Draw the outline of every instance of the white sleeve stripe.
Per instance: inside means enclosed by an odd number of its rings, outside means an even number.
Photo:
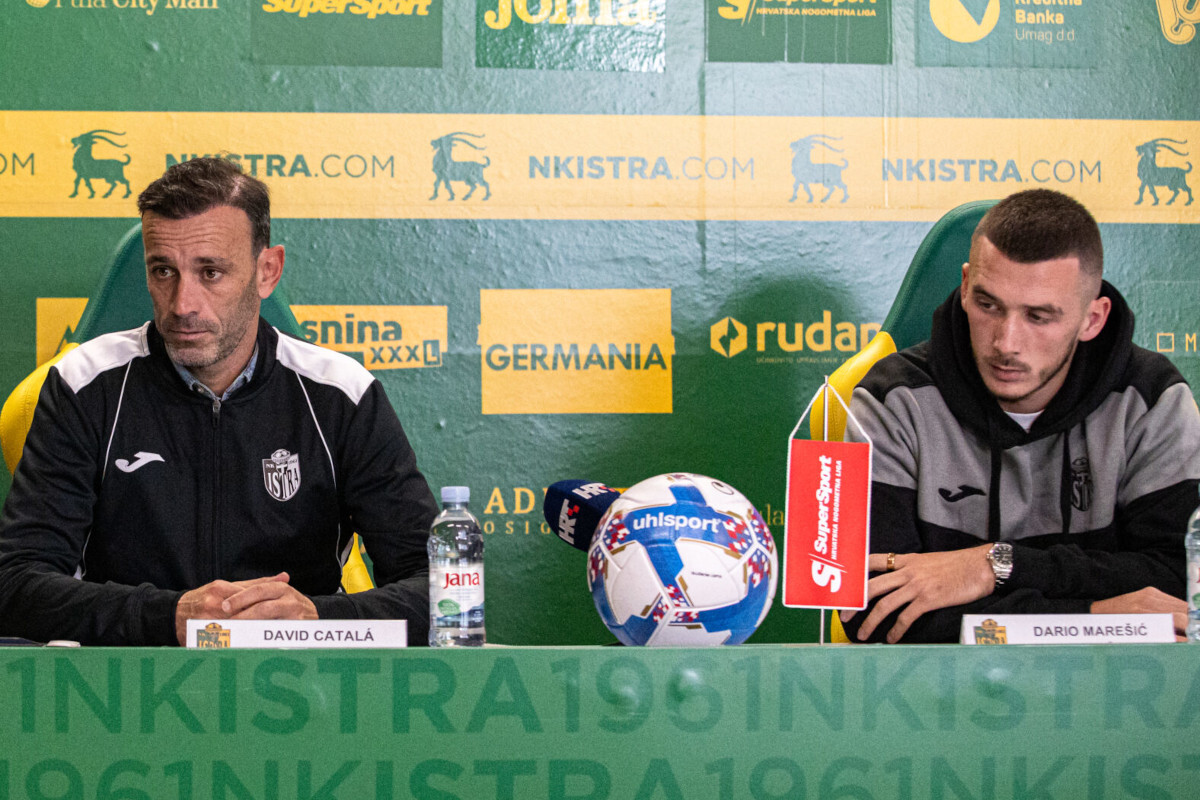
[[[106,448],[102,471],[102,483],[105,478],[112,445],[119,420],[126,387],[132,364],[131,360],[126,366],[114,416]],[[80,552],[80,561],[76,571],[76,578],[81,580],[86,573],[86,553],[92,532],[90,527]]]
[[[307,342],[300,341],[278,332],[276,357],[280,364],[315,382],[335,387],[344,393],[355,405],[359,403],[375,379],[363,366],[350,357]]]
[[[126,367],[124,374],[111,429],[106,447],[105,458],[102,469],[102,482],[106,476],[108,463],[112,444],[115,437],[115,432],[120,416],[125,391],[132,364],[131,361]]]
[[[296,377],[298,383],[304,396],[319,437],[324,448],[328,459],[336,491],[337,483],[336,467],[321,427],[320,422],[312,406],[311,400],[299,372]],[[335,540],[335,549],[334,558],[338,565],[339,571],[344,564],[349,552],[348,547],[340,554],[337,549],[338,544],[341,540],[341,528],[339,519],[338,534]]]
[[[134,359],[149,355],[148,334],[149,321],[139,328],[102,335],[83,343],[66,354],[54,367],[70,389],[77,393],[106,371],[128,364]]]

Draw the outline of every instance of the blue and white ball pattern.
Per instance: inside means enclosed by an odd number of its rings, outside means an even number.
[[[740,492],[719,480],[688,473],[671,473],[644,480],[624,492],[603,516],[589,548],[588,582],[596,607],[607,628],[625,645],[676,646],[705,646],[742,643],[758,628],[771,607],[777,583],[777,558],[774,542],[760,514]]]

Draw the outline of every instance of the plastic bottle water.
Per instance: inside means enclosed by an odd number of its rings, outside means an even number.
[[[1200,643],[1200,506],[1189,518],[1185,540],[1186,553],[1188,616],[1187,637],[1189,642]]]
[[[478,520],[468,511],[469,487],[452,486],[441,489],[443,509],[434,520],[428,542],[430,585],[430,646],[482,646],[485,641],[484,610],[484,540]]]

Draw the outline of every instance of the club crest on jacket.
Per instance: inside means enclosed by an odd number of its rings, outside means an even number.
[[[268,458],[262,460],[264,485],[269,494],[278,501],[286,501],[293,497],[300,487],[301,478],[298,454],[292,454],[285,449],[278,449]]]

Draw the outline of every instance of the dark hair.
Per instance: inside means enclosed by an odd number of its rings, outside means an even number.
[[[238,164],[229,159],[217,157],[201,157],[173,165],[138,196],[138,208],[141,215],[150,212],[171,219],[183,219],[203,213],[217,206],[232,206],[245,212],[251,224],[251,238],[252,250],[255,255],[270,245],[270,206],[268,190],[265,184],[251,176],[244,174]]]
[[[1099,229],[1095,220],[1083,205],[1067,195],[1047,189],[1034,189],[1016,193],[1004,199],[986,213],[973,234],[972,243],[983,235],[1007,258],[1022,263],[1031,263],[1072,256],[1078,257],[1082,273],[1099,280],[1103,272],[1103,251]]]

